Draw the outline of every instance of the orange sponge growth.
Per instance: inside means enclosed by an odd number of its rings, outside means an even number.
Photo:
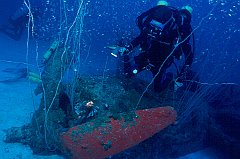
[[[126,115],[121,115],[120,119],[116,119],[111,118],[108,122],[101,123],[97,123],[97,120],[73,127],[69,131],[62,134],[61,137],[63,145],[67,151],[71,153],[73,159],[101,159],[113,155],[131,147],[145,140],[165,128],[169,125],[175,122],[176,118],[176,111],[171,107],[157,107],[159,108],[154,108],[142,110],[137,110],[134,114]],[[133,117],[130,120],[129,116]]]

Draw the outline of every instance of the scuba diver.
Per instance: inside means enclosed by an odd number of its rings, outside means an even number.
[[[139,29],[140,29],[140,35],[135,38],[131,43],[122,47],[118,48],[118,52],[123,56],[124,64],[124,72],[127,77],[131,77],[136,74],[144,70],[148,70],[151,71],[154,77],[154,91],[160,92],[166,88],[170,81],[169,79],[173,80],[173,76],[171,73],[167,78],[166,75],[166,69],[174,62],[174,58],[180,60],[183,53],[184,54],[185,60],[185,64],[182,70],[190,70],[193,60],[193,54],[192,48],[190,44],[191,32],[192,34],[191,20],[192,8],[189,6],[185,6],[178,10],[172,7],[170,7],[166,1],[159,1],[156,6],[138,16],[136,21]],[[139,55],[134,57],[135,64],[131,66],[130,60],[129,53],[140,44],[141,52]]]
[[[29,19],[29,10],[26,4],[22,3],[22,4],[9,18],[7,24],[1,25],[0,28],[0,32],[4,33],[5,34],[11,38],[15,40],[20,40],[21,37],[23,33],[24,29],[25,29]],[[40,3],[41,2],[34,2],[33,5],[34,6],[32,10],[33,14],[35,14],[39,11],[38,10],[37,8]]]

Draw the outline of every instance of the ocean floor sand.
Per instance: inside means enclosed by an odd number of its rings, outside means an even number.
[[[28,82],[23,80],[9,83],[0,83],[0,153],[1,159],[63,159],[59,156],[41,156],[33,155],[32,150],[28,146],[16,143],[12,144],[6,143],[3,141],[5,137],[5,130],[11,127],[17,127],[21,126],[30,122],[32,114],[39,104],[40,97],[35,97],[32,93],[34,86]]]

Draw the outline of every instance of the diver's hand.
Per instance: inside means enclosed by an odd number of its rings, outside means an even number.
[[[114,46],[112,47],[113,46],[108,46],[108,48],[110,48],[112,50],[111,55],[115,57],[118,57],[118,55],[122,56],[128,53],[129,52],[127,48],[125,47]]]
[[[118,51],[121,56],[123,56],[128,53],[129,53],[129,50],[125,47],[120,47],[118,50]]]

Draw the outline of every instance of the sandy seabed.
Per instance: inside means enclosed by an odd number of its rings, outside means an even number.
[[[34,109],[37,109],[38,104],[39,106],[40,97],[34,97],[33,92],[34,85],[30,84],[26,81],[17,81],[19,82],[4,83],[0,83],[0,153],[1,159],[64,159],[59,156],[41,156],[33,155],[32,151],[28,146],[21,144],[16,143],[10,144],[4,142],[5,134],[4,130],[5,130],[11,127],[19,127],[30,122]]]

